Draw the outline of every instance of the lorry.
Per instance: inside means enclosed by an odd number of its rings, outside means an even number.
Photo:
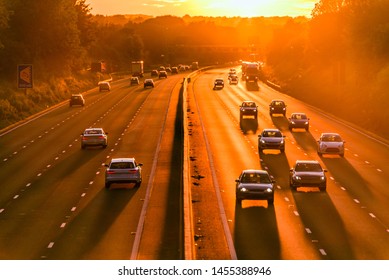
[[[131,64],[131,73],[133,77],[143,77],[144,75],[144,62],[142,61],[132,61]]]

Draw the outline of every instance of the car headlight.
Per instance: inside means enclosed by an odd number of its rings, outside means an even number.
[[[274,108],[271,108],[271,110],[274,110]]]
[[[325,179],[325,176],[321,176],[320,179],[322,181],[326,180]]]
[[[300,176],[294,176],[294,179],[298,181],[302,179],[301,178]]]
[[[273,189],[271,188],[267,188],[266,191],[268,193],[272,193],[273,191]]]
[[[244,187],[243,187],[238,190],[241,192],[247,192],[248,190]]]
[[[280,142],[280,144],[284,144],[284,140],[282,139]]]
[[[284,112],[286,109],[287,108],[283,108]]]
[[[306,121],[305,123],[307,126],[308,122],[308,121]]]
[[[259,141],[264,144],[266,142],[262,139]]]
[[[295,124],[295,122],[293,121],[290,122],[293,124]]]

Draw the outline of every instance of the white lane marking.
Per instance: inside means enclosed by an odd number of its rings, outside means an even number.
[[[299,215],[298,211],[293,211],[296,216],[300,216]]]
[[[359,204],[360,203],[358,199],[354,199],[355,202]]]
[[[289,202],[289,198],[288,197],[284,197],[284,200],[288,202]]]
[[[95,182],[91,181],[90,180],[89,185],[91,185]]]
[[[66,226],[66,223],[62,223],[60,227],[63,228]]]
[[[324,249],[319,249],[320,253],[325,256],[326,254],[327,256],[327,254]]]
[[[54,246],[54,242],[50,242],[48,246],[46,247],[48,248],[52,248]]]
[[[381,169],[377,169],[378,172],[382,172],[382,170]]]
[[[369,214],[372,218],[376,218],[376,217],[373,213],[369,213]]]
[[[73,213],[76,209],[76,207],[72,207],[71,210]]]
[[[19,196],[20,195],[15,195],[13,198],[13,199],[17,199]]]
[[[306,232],[309,234],[313,233],[312,232],[309,228],[305,228]]]
[[[0,208],[0,213],[2,213],[5,209],[3,207],[1,210]]]

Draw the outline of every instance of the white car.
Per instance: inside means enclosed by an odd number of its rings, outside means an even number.
[[[107,167],[105,173],[105,188],[110,188],[111,183],[134,183],[136,187],[140,187],[142,180],[142,174],[141,169],[142,163],[137,163],[135,158],[112,158],[110,163],[105,165]]]
[[[108,144],[108,137],[106,132],[101,128],[88,128],[84,130],[84,131],[81,135],[81,148],[84,149],[88,146],[101,146],[104,148],[106,148]]]
[[[337,154],[343,157],[345,149],[344,144],[345,142],[338,133],[322,133],[319,139],[320,140],[317,140],[318,144],[318,148],[317,152],[320,157],[324,154]]]

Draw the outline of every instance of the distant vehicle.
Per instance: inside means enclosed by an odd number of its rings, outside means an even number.
[[[198,70],[199,69],[199,65],[197,61],[193,62],[192,61],[191,68],[193,70]]]
[[[256,121],[258,114],[258,107],[254,101],[247,100],[249,101],[243,101],[241,105],[240,106],[240,119],[241,121],[244,119],[255,119]]]
[[[242,68],[243,74],[242,74],[246,82],[251,83],[257,83],[259,79],[260,74],[259,65],[257,62],[246,62]]]
[[[140,83],[139,78],[137,77],[131,77],[130,81],[130,85],[139,85]]]
[[[289,124],[289,129],[291,130],[295,128],[302,128],[306,130],[307,131],[309,131],[309,119],[306,115],[305,113],[292,113],[290,118],[288,118]]]
[[[152,79],[145,79],[144,82],[144,88],[151,87],[155,88],[153,87],[155,86],[154,84],[154,80]]]
[[[229,84],[238,84],[239,80],[238,76],[236,74],[232,75],[229,79]]]
[[[326,177],[325,173],[328,170],[323,169],[318,161],[314,160],[296,160],[294,167],[290,169],[289,182],[290,180],[290,188],[295,191],[299,187],[309,187],[313,186],[318,187],[322,191],[326,191]]]
[[[218,89],[218,88],[223,89],[224,87],[224,79],[222,78],[216,78],[214,82],[214,85],[213,90]]]
[[[159,72],[159,76],[158,74],[159,79],[163,78],[167,78],[168,76],[167,75],[167,71],[166,70],[162,70],[160,71]]]
[[[269,206],[274,203],[274,187],[275,181],[272,179],[267,171],[263,170],[248,169],[242,171],[239,177],[235,180],[236,184],[236,202],[240,207],[242,200],[267,200]]]
[[[158,77],[159,75],[159,74],[158,70],[155,69],[151,71],[151,77]]]
[[[167,67],[165,68],[166,72],[171,73],[172,71],[171,67]]]
[[[76,105],[84,106],[85,104],[85,100],[82,94],[72,94],[70,99],[69,104],[70,107]]]
[[[281,114],[284,116],[286,116],[286,108],[287,106],[283,100],[272,100],[269,106],[269,112],[270,116],[273,116],[275,114]]]
[[[160,66],[158,70],[159,71],[166,71],[166,70],[165,66]]]
[[[132,61],[131,64],[131,73],[133,77],[143,77],[144,75],[144,62],[142,61]]]
[[[84,149],[88,146],[101,146],[104,148],[106,148],[108,144],[108,137],[107,135],[102,128],[87,128],[81,135],[81,148]]]
[[[179,70],[178,72],[178,67],[173,66],[171,69],[173,75],[174,74],[178,74]]]
[[[285,141],[284,139],[285,137],[279,129],[267,128],[268,129],[264,129],[260,135],[258,135],[258,149],[259,153],[261,153],[266,149],[278,149],[282,154],[285,150]]]
[[[140,187],[142,180],[142,172],[141,167],[144,164],[136,162],[135,158],[112,158],[109,164],[105,164],[106,168],[105,175],[105,188],[110,188],[111,184],[116,183],[135,183],[135,187]]]
[[[111,86],[109,82],[107,81],[102,81],[98,83],[99,89],[100,92],[105,91],[109,91],[111,90]]]
[[[337,154],[341,156],[342,157],[344,157],[345,148],[344,145],[345,142],[338,133],[322,133],[318,141],[318,148],[317,152],[320,157],[324,154]]]

